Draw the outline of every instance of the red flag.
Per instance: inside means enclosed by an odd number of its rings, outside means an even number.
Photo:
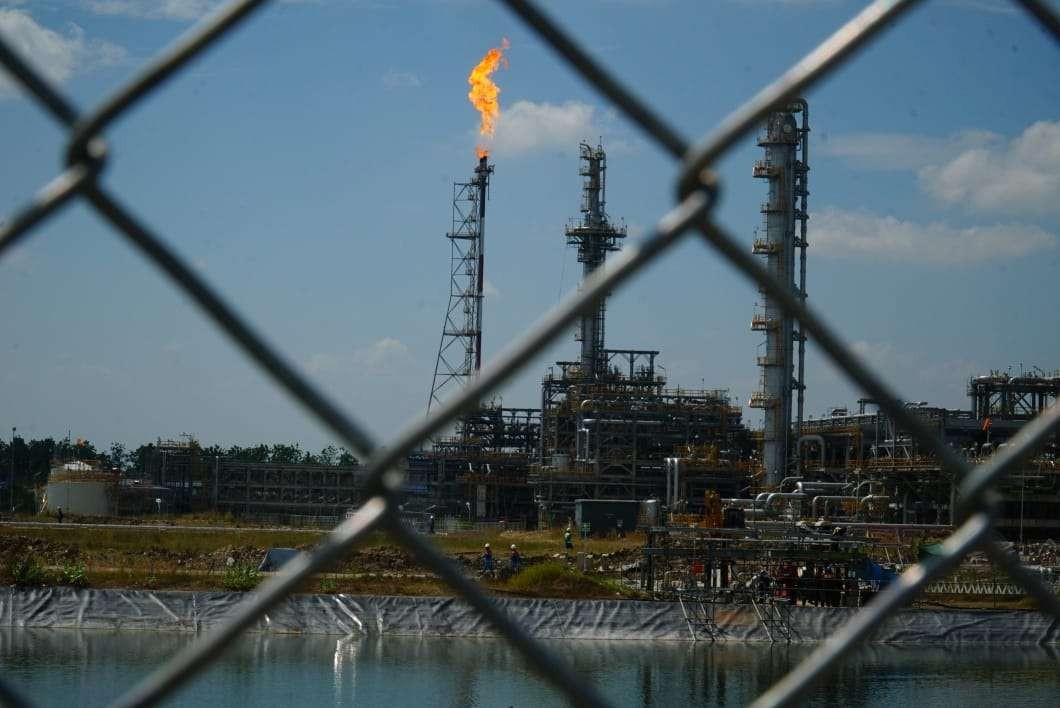
[[[982,427],[982,431],[988,431],[992,426],[992,418],[988,417],[983,420]]]

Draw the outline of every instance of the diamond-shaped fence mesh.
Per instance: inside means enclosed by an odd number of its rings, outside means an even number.
[[[719,184],[710,166],[761,123],[771,110],[782,107],[841,64],[914,5],[918,0],[876,0],[788,71],[733,112],[698,144],[691,144],[582,49],[574,39],[529,0],[501,0],[580,74],[677,160],[676,205],[641,243],[626,247],[505,351],[472,383],[384,447],[378,446],[354,418],[340,409],[296,371],[201,278],[104,186],[99,178],[109,156],[103,133],[111,122],[263,6],[264,0],[232,1],[201,22],[95,110],[83,115],[44,79],[41,71],[19,57],[0,35],[0,63],[45,110],[68,130],[67,168],[0,227],[0,255],[74,198],[85,200],[122,235],[178,284],[241,349],[340,439],[368,459],[368,500],[356,514],[334,529],[312,554],[292,562],[238,606],[223,626],[207,633],[120,698],[116,706],[154,705],[179,688],[309,576],[324,569],[371,531],[384,527],[500,630],[536,670],[578,705],[607,705],[595,689],[506,616],[478,585],[452,566],[434,546],[402,525],[396,501],[402,475],[397,467],[407,454],[499,386],[572,324],[580,312],[634,275],[688,234],[695,233],[772,297],[862,390],[926,449],[934,453],[945,470],[960,480],[961,524],[944,543],[942,555],[912,567],[755,702],[761,706],[791,703],[887,618],[974,550],[980,550],[1060,621],[1060,600],[995,541],[990,487],[1060,427],[1060,404],[1051,406],[1023,428],[1007,447],[984,465],[971,468],[903,406],[887,385],[842,343],[832,328],[788,287],[775,278],[711,216]],[[1060,19],[1043,0],[1013,0],[1059,41]],[[0,678],[0,699],[20,707],[34,704]]]

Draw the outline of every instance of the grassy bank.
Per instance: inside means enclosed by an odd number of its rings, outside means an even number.
[[[133,525],[102,527],[68,523],[61,526],[0,526],[0,539],[14,537],[37,539],[51,543],[75,545],[84,552],[111,551],[131,553],[161,550],[178,554],[208,553],[232,546],[250,546],[265,549],[273,547],[309,548],[326,535],[325,531],[286,529],[265,530],[235,527],[212,530],[202,530],[176,525],[160,529]],[[472,532],[447,535],[435,535],[430,538],[439,548],[448,553],[481,553],[485,543],[493,544],[496,554],[506,550],[512,544],[516,544],[524,555],[563,553],[563,530],[557,529],[548,531],[506,531],[502,533]],[[576,539],[575,550],[597,555],[641,547],[644,542],[643,534],[635,533],[622,538]],[[380,532],[367,537],[357,548],[375,548],[394,545],[388,534]]]
[[[70,585],[73,576],[79,586],[163,590],[250,590],[264,577],[255,570],[269,548],[286,547],[309,551],[325,533],[286,529],[267,530],[235,527],[198,529],[176,524],[162,529],[135,525],[91,526],[68,523],[58,526],[0,526],[0,583],[37,586]],[[484,586],[497,593],[533,597],[613,597],[626,591],[593,575],[556,573],[568,565],[562,558],[562,530],[436,535],[431,540],[470,576],[476,577],[483,545],[490,542],[501,566],[511,544],[517,544],[529,567],[513,579],[483,579]],[[336,592],[356,594],[451,595],[451,591],[383,532],[368,537],[322,575],[312,578],[301,587],[302,592]],[[602,557],[612,566],[638,556],[644,538],[635,534],[623,539],[594,539],[576,542],[576,550],[592,554],[597,565]]]

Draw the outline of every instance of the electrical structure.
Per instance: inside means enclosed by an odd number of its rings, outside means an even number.
[[[488,195],[489,178],[493,171],[486,156],[481,156],[471,181],[454,184],[452,204],[453,229],[446,234],[451,244],[450,269],[450,296],[445,315],[427,409],[439,402],[453,388],[465,383],[477,375],[482,363],[482,319],[484,288],[484,251],[486,203]]]
[[[758,143],[765,151],[765,157],[753,164],[753,177],[768,180],[768,200],[761,205],[764,223],[756,232],[752,249],[754,253],[765,257],[767,271],[781,283],[791,287],[801,300],[806,298],[806,244],[808,153],[808,108],[805,101],[797,100],[785,110],[771,113]],[[752,318],[752,330],[765,332],[764,352],[756,358],[761,371],[761,388],[752,394],[749,405],[763,410],[762,454],[761,464],[766,486],[776,486],[785,475],[791,458],[792,412],[792,393],[797,390],[796,436],[802,426],[804,383],[804,335],[801,328],[773,297],[762,291],[761,309]],[[795,346],[798,341],[798,362],[796,375]],[[801,127],[795,116],[799,114],[803,117]],[[801,253],[796,265],[796,250]]]

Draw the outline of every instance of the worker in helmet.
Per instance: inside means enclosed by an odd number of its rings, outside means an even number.
[[[574,546],[573,541],[572,530],[569,525],[564,532],[564,545],[566,554],[569,555],[573,550]]]
[[[489,543],[484,544],[484,551],[482,557],[482,570],[483,574],[488,574],[492,576],[495,570],[494,557]]]
[[[515,544],[511,544],[510,549],[510,557],[509,566],[512,573],[516,573],[521,569],[522,563],[522,558]]]

